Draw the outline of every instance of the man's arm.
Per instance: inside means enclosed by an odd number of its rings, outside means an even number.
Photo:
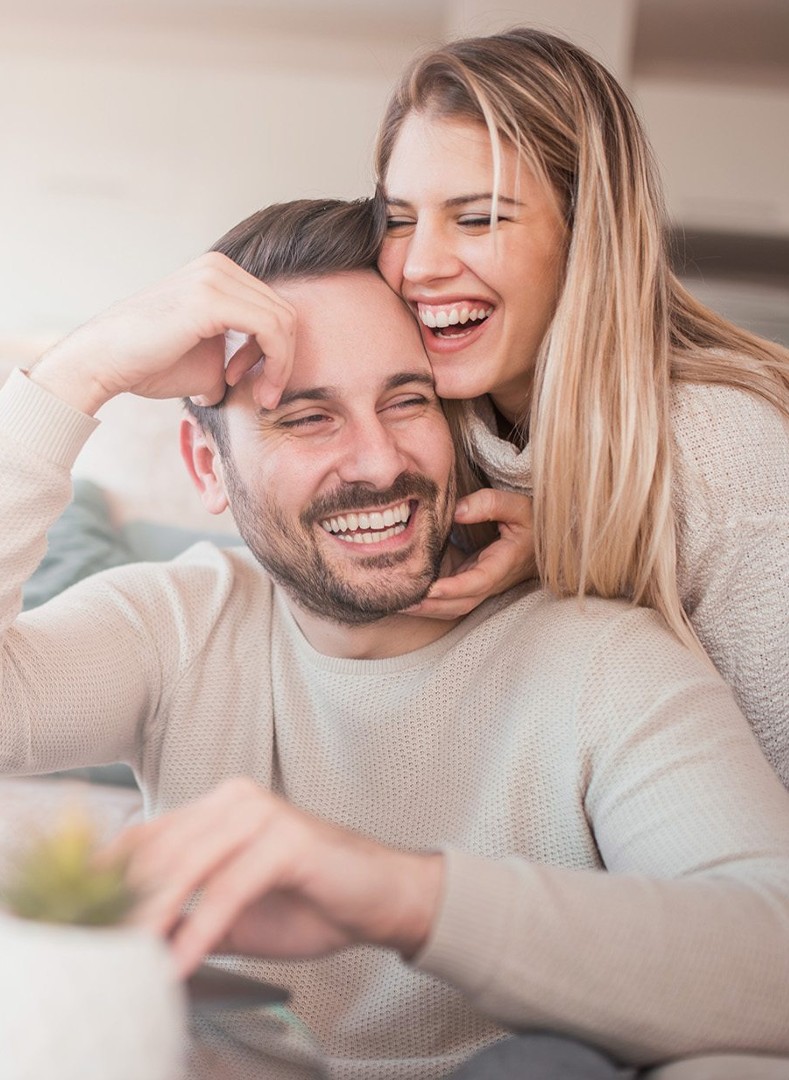
[[[161,933],[171,933],[181,967],[189,970],[206,951],[237,951],[266,956],[312,956],[360,942],[396,948],[417,966],[459,988],[479,1010],[512,1027],[548,1027],[595,1043],[637,1064],[719,1049],[789,1053],[784,1003],[789,999],[789,798],[762,757],[726,686],[669,638],[648,613],[636,612],[619,621],[619,635],[602,637],[591,661],[577,717],[586,809],[608,872],[536,864],[518,856],[497,860],[448,850],[444,855],[399,853],[308,817],[245,781],[134,831],[119,843],[132,858],[135,876],[154,893],[141,918]],[[205,889],[195,911],[181,918],[182,902],[199,886]]]
[[[47,530],[64,509],[71,491],[70,466],[97,422],[32,383],[20,372],[14,372],[0,392],[0,651],[0,771],[26,774],[110,760],[129,760],[136,720],[147,712],[149,697],[159,690],[148,663],[142,662],[144,637],[141,626],[122,632],[117,620],[84,599],[93,589],[70,592],[20,617],[23,586],[45,553]],[[121,691],[119,682],[124,666],[134,679],[127,678]],[[140,663],[128,665],[131,654],[135,653]]]
[[[138,588],[128,598],[120,587],[97,589],[91,582],[20,618],[23,586],[45,554],[46,532],[66,506],[71,492],[70,471],[78,452],[97,424],[90,414],[114,395],[125,390],[152,397],[197,395],[215,402],[223,397],[227,380],[233,383],[266,352],[264,370],[289,364],[295,325],[292,308],[225,257],[214,252],[84,325],[42,357],[29,377],[16,371],[0,393],[0,758],[0,770],[29,773],[109,760],[129,760],[142,726],[155,709],[163,675],[151,629],[141,611]],[[225,332],[232,329],[250,336],[225,369]],[[272,386],[259,381],[258,395],[264,397]]]
[[[674,640],[651,611],[627,609],[597,641],[586,661],[574,720],[578,751],[576,781],[605,872],[541,865],[514,857],[494,863],[465,853],[447,853],[445,898],[426,948],[417,958],[418,967],[457,986],[482,1011],[511,1026],[547,1027],[594,1043],[626,1061],[638,1064],[718,1050],[789,1053],[785,1006],[789,989],[789,797],[760,751],[726,684]]]

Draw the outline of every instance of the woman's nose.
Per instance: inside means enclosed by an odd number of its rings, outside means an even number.
[[[456,276],[460,269],[460,261],[453,249],[450,237],[442,230],[437,227],[419,222],[407,242],[407,248],[403,265],[403,279],[411,283],[423,284]]]

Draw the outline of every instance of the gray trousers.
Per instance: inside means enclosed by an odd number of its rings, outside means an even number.
[[[575,1040],[547,1033],[528,1033],[505,1038],[480,1051],[451,1075],[450,1080],[637,1080],[758,1080],[789,1080],[789,1058],[769,1055],[724,1053],[699,1055],[640,1070],[616,1064],[602,1052]]]
[[[451,1074],[451,1080],[631,1080],[637,1075],[634,1069],[617,1065],[600,1051],[574,1040],[546,1033],[527,1033],[506,1038],[480,1051]]]

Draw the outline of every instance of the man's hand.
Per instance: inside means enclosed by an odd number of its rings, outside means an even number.
[[[130,882],[144,894],[134,920],[157,933],[170,936],[180,973],[188,975],[208,952],[230,952],[272,958],[303,958],[320,956],[353,944],[366,943],[395,948],[409,958],[424,945],[438,909],[443,875],[443,857],[439,854],[414,854],[394,850],[303,813],[244,777],[226,782],[200,800],[150,822],[127,830],[107,849],[106,858],[128,857]],[[183,905],[199,889],[196,905],[184,916]]]
[[[485,600],[535,576],[537,572],[533,533],[532,500],[528,496],[494,489],[482,489],[462,499],[458,504],[455,520],[460,524],[471,524],[486,521],[497,521],[500,538],[477,552],[460,566],[451,576],[439,578],[421,603],[407,610],[409,614],[449,620],[464,616]]]
[[[220,253],[208,253],[164,280],[119,303],[74,331],[42,356],[30,373],[31,378],[80,410],[92,414],[109,399],[125,390],[148,398],[193,397],[205,406],[222,401],[228,385],[233,385],[264,356],[265,360],[254,393],[258,405],[274,408],[287,381],[294,360],[295,310],[271,289]],[[234,330],[244,343],[226,366],[225,334]]]

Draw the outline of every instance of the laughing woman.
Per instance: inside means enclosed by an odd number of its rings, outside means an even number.
[[[680,638],[697,650],[700,642],[731,686],[770,761],[789,787],[789,356],[785,350],[725,321],[693,299],[668,268],[662,196],[646,138],[628,97],[604,68],[571,43],[541,32],[518,28],[506,34],[454,42],[418,59],[407,71],[386,112],[378,145],[379,192],[386,209],[387,231],[380,259],[382,274],[417,313],[441,396],[458,400],[455,417],[476,466],[493,489],[471,497],[464,521],[497,518],[503,534],[469,574],[441,580],[423,606],[425,614],[453,616],[534,570],[556,595],[622,597],[657,609]]]

